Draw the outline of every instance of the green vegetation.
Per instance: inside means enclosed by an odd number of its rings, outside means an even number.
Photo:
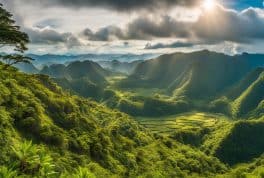
[[[40,75],[28,75],[17,72],[14,68],[4,69],[2,67],[0,84],[1,88],[1,113],[1,133],[1,140],[0,144],[2,149],[1,158],[1,162],[3,174],[9,171],[12,175],[14,171],[19,175],[28,175],[35,176],[49,174],[56,176],[81,171],[85,174],[93,174],[99,177],[103,175],[108,177],[112,176],[131,177],[138,175],[143,175],[148,176],[159,174],[166,177],[185,176],[193,174],[202,175],[207,175],[224,172],[227,168],[215,158],[206,156],[202,152],[176,142],[165,137],[154,138],[150,133],[126,115],[119,112],[110,110],[91,101],[67,94],[60,89],[57,85],[50,81],[48,77]],[[49,166],[43,170],[41,164]],[[44,162],[49,161],[52,157],[51,165]],[[19,169],[21,163],[26,168]],[[32,143],[23,141],[32,139]],[[88,170],[79,168],[85,166]],[[31,151],[22,151],[27,148]],[[17,160],[15,166],[13,159]]]
[[[117,170],[117,167],[113,170],[101,163],[103,157],[99,157],[94,161],[105,171],[109,171],[105,175],[110,176],[141,176],[146,177],[161,176],[169,177],[198,176],[211,175],[222,177],[258,176],[262,175],[262,165],[254,164],[254,159],[258,158],[263,154],[264,150],[261,139],[263,135],[264,126],[260,120],[264,113],[263,88],[263,69],[259,68],[248,73],[251,69],[243,67],[239,73],[227,72],[227,75],[234,75],[232,79],[228,79],[226,75],[222,76],[220,71],[210,77],[208,74],[217,69],[216,65],[220,65],[221,61],[220,57],[226,57],[219,54],[204,52],[191,54],[195,56],[218,55],[218,58],[213,62],[206,58],[207,65],[214,65],[208,70],[198,62],[188,64],[191,68],[187,68],[171,83],[168,78],[147,79],[146,75],[155,75],[156,70],[141,75],[145,77],[142,79],[137,75],[133,74],[127,77],[120,74],[115,74],[111,76],[104,75],[103,85],[96,84],[87,77],[79,77],[78,73],[76,78],[56,78],[52,80],[72,93],[95,100],[112,109],[116,109],[132,116],[136,116],[136,119],[142,127],[144,134],[148,133],[148,139],[140,136],[139,140],[148,140],[143,147],[134,145],[133,149],[129,145],[129,159],[127,158],[130,166],[133,165],[133,168],[125,166]],[[158,152],[167,152],[173,154],[177,153],[175,160],[188,164],[191,164],[180,159],[178,152],[187,145],[188,149],[195,150],[211,159],[219,159],[221,162],[222,170],[215,173],[209,172],[205,170],[196,172],[193,168],[185,170],[180,166],[177,168],[169,166],[168,161],[160,161],[168,159],[171,155],[163,156],[146,156]],[[160,163],[145,170],[145,166],[138,161],[138,150],[144,150],[144,164],[150,165],[154,161]],[[149,70],[153,70],[157,64],[156,60],[151,60],[139,64],[137,70],[145,70],[143,66],[147,63],[151,63]],[[253,119],[260,119],[257,121],[248,121],[240,122],[236,118]],[[93,174],[97,177],[96,172],[86,169],[87,175]],[[117,152],[127,152],[128,146],[125,146]],[[199,79],[201,74],[205,80],[201,82]],[[176,60],[178,66],[178,61],[185,63],[181,58]],[[123,158],[121,161],[115,157],[113,159],[123,163]],[[123,145],[124,139],[117,142]],[[237,61],[232,61],[235,63],[230,65],[234,67]],[[58,122],[64,126],[65,121]],[[160,58],[159,65],[164,62]],[[134,135],[128,138],[134,140]],[[121,121],[116,124],[124,125]],[[160,86],[154,83],[161,82]],[[231,61],[233,57],[227,57]],[[117,143],[116,138],[112,142]],[[167,55],[160,57],[163,59]],[[105,128],[110,123],[106,123]],[[203,163],[203,159],[198,161]],[[223,166],[222,162],[228,166]],[[124,171],[120,174],[120,169]],[[171,66],[170,62],[166,65]],[[62,74],[62,76],[71,76],[67,75]],[[186,156],[186,153],[180,156]],[[134,132],[138,132],[137,128]],[[171,167],[174,171],[170,171]],[[232,70],[232,67],[227,71]],[[132,157],[134,161],[130,160]]]

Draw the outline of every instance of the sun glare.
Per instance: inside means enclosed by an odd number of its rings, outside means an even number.
[[[215,7],[216,3],[215,0],[204,0],[203,4],[203,8],[207,10],[211,10]]]

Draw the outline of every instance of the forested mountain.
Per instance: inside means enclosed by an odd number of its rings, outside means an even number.
[[[216,96],[220,92],[233,85],[244,77],[249,72],[259,66],[264,66],[264,55],[255,55],[245,54],[233,56],[228,56],[220,53],[210,52],[206,50],[204,51],[200,51],[187,54],[183,53],[179,53],[164,55],[156,59],[149,60],[139,64],[132,75],[120,83],[120,87],[130,87],[139,88],[143,87],[164,89],[176,96],[183,95],[193,99],[203,99]]]
[[[158,116],[181,113],[193,110],[198,110],[214,112],[226,114],[233,117],[249,117],[255,114],[260,115],[263,113],[261,104],[263,97],[261,79],[264,64],[263,55],[245,54],[234,56],[230,56],[219,53],[211,52],[205,50],[191,53],[177,53],[169,55],[164,55],[156,59],[145,61],[136,61],[135,70],[131,75],[127,76],[123,74],[112,73],[104,69],[94,62],[88,61],[70,63],[68,66],[59,64],[44,67],[41,73],[46,74],[54,78],[53,80],[62,87],[78,95],[94,99],[103,103],[111,108],[115,108],[121,111],[134,116]],[[112,61],[119,66],[126,63],[117,62]],[[134,63],[127,63],[130,67]],[[114,77],[117,76],[117,81]]]
[[[66,66],[67,65],[59,64],[54,64],[50,66],[45,66],[40,72],[41,74],[45,74],[50,76],[54,78],[65,78],[69,80],[75,79],[86,78],[95,83],[101,83],[105,82],[105,76],[107,76],[111,73],[109,71],[105,70],[96,63],[91,61],[85,61],[81,62],[79,61],[75,61]]]
[[[104,69],[98,64],[94,62],[90,61],[85,61],[81,62],[76,60],[68,65],[58,64],[54,64],[49,66],[45,66],[39,73],[44,74],[51,76],[55,82],[65,89],[71,91],[72,93],[91,98],[97,100],[101,99],[103,93],[103,89],[107,84],[106,77],[112,74],[111,72]]]

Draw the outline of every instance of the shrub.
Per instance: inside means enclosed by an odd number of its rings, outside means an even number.
[[[224,114],[231,115],[231,105],[229,100],[225,97],[218,99],[210,103],[209,108],[209,110],[213,112],[220,113]]]

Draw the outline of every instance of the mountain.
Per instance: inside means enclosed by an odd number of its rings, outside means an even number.
[[[117,60],[112,60],[114,61],[98,61],[97,63],[102,66],[102,67],[111,71],[116,72],[127,74],[131,74],[135,69],[139,63],[143,62],[143,60],[139,60],[130,62],[121,62]]]
[[[246,117],[254,116],[258,113],[258,116],[262,115],[262,109],[259,105],[263,99],[261,83],[260,81],[256,81],[264,70],[260,66],[264,65],[263,55],[246,54],[231,56],[219,53],[211,52],[205,50],[191,53],[178,53],[160,56],[159,58],[145,61],[137,61],[129,63],[115,61],[109,62],[104,61],[101,65],[113,71],[122,70],[128,72],[129,67],[134,66],[135,68],[133,73],[127,77],[128,75],[119,73],[117,78],[111,77],[112,73],[91,61],[77,61],[67,64],[69,65],[56,64],[44,67],[41,73],[46,74],[54,78],[53,80],[63,88],[77,95],[94,99],[110,107],[134,116],[165,116],[171,114],[176,114],[194,110],[206,111],[225,114],[231,117]],[[254,82],[259,84],[259,90]],[[253,112],[257,108],[259,109]],[[140,91],[145,90],[145,92]]]
[[[45,74],[50,76],[54,78],[65,78],[69,80],[76,79],[84,78],[96,84],[101,84],[105,82],[106,82],[105,77],[111,74],[110,73],[110,72],[102,68],[101,66],[94,62],[90,61],[75,61],[66,66],[62,64],[54,64],[50,66],[45,66],[40,72],[41,74]]]
[[[157,58],[140,63],[132,74],[126,79],[120,82],[119,86],[125,88],[140,88],[144,87],[151,88],[158,88],[166,90],[169,93],[175,96],[185,96],[192,99],[202,99],[215,97],[229,87],[230,87],[240,80],[248,73],[256,68],[256,67],[264,65],[264,55],[242,54],[243,55],[230,56],[220,53],[210,52],[206,50],[190,53],[178,53],[163,55]]]
[[[168,138],[154,136],[146,129],[140,125],[127,115],[114,110],[109,109],[92,101],[77,97],[65,92],[46,76],[42,75],[30,75],[19,72],[14,68],[4,68],[0,63],[0,105],[0,139],[1,152],[0,157],[0,175],[6,175],[36,177],[75,177],[83,175],[90,177],[135,177],[139,176],[148,177],[158,176],[165,177],[185,177],[194,175],[202,177],[206,177],[227,172],[226,166],[213,156],[208,156],[199,150],[179,143]]]
[[[107,81],[105,77],[110,76],[112,73],[104,69],[98,64],[94,62],[90,61],[75,61],[66,66],[62,64],[54,64],[49,66],[45,66],[39,73],[47,75],[53,78],[52,80],[64,89],[69,91],[80,96],[95,99],[97,102],[101,99],[104,92],[104,88],[107,84]]]

